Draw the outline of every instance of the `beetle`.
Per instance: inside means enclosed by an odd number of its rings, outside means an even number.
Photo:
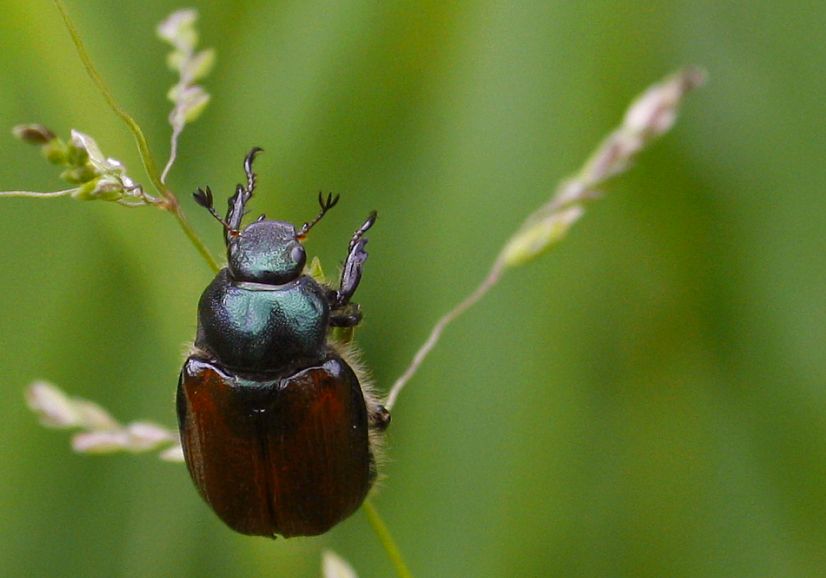
[[[378,402],[350,347],[331,338],[332,327],[354,328],[361,320],[361,308],[350,300],[358,287],[367,255],[365,234],[373,225],[377,216],[374,210],[351,237],[338,288],[324,285],[305,273],[306,255],[302,242],[310,231],[340,199],[319,194],[320,214],[297,229],[292,223],[268,219],[264,215],[242,228],[242,219],[257,184],[252,162],[261,149],[256,147],[244,159],[246,186],[238,184],[224,219],[216,212],[210,187],[195,191],[195,200],[223,225],[228,262],[204,291],[198,304],[197,331],[194,345],[181,371],[177,391],[177,411],[181,441],[188,470],[202,497],[229,527],[244,534],[277,537],[320,535],[353,513],[361,505],[377,476],[376,458],[382,435],[390,420],[390,413]]]

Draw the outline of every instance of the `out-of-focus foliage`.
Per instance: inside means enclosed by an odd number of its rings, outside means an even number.
[[[688,103],[681,121],[552,253],[508,275],[478,308],[452,326],[394,411],[387,477],[376,501],[417,576],[812,576],[826,566],[826,210],[822,122],[825,7],[761,1],[750,3],[684,2],[199,2],[201,42],[216,49],[219,62],[205,84],[213,99],[204,114],[181,137],[179,160],[169,182],[216,253],[222,236],[211,218],[187,199],[191,190],[206,184],[228,195],[242,178],[241,160],[252,145],[263,146],[255,209],[300,223],[314,214],[317,190],[340,192],[343,199],[307,243],[329,265],[343,257],[351,231],[373,207],[380,213],[359,298],[366,316],[358,337],[380,386],[397,377],[435,319],[476,285],[507,237],[618,121],[627,101],[648,84],[684,63],[704,64],[711,82]],[[88,576],[318,576],[321,550],[335,549],[364,577],[390,575],[390,566],[360,513],[323,538],[271,542],[232,534],[201,502],[182,467],[148,456],[80,457],[69,452],[66,436],[42,428],[26,407],[22,388],[41,377],[106,406],[118,420],[175,421],[172,400],[184,343],[193,336],[197,297],[212,275],[169,217],[158,211],[128,211],[110,204],[4,199],[0,205],[3,269],[0,282],[0,366],[3,370],[0,457],[0,574]],[[0,21],[0,126],[39,121],[60,134],[81,129],[142,179],[131,137],[86,79],[57,13],[47,0],[5,0]],[[121,102],[142,124],[158,159],[166,159],[168,139],[166,49],[154,36],[155,25],[180,4],[156,0],[113,2],[91,0],[68,5],[98,67]],[[0,190],[57,190],[61,184],[37,154],[7,133],[0,140]]]

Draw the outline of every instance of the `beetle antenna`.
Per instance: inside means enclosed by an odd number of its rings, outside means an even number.
[[[207,210],[218,222],[222,224],[224,228],[230,235],[234,236],[238,234],[238,231],[232,228],[217,212],[214,207],[214,201],[213,194],[209,186],[202,189],[200,187],[192,194],[196,203]]]
[[[309,232],[312,227],[320,221],[327,212],[337,204],[340,198],[338,194],[333,197],[332,193],[329,192],[325,200],[322,192],[319,192],[318,201],[322,211],[310,222],[305,222],[297,234],[298,239],[303,239]]]

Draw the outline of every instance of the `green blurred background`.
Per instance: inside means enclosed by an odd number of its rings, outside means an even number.
[[[251,145],[263,146],[256,210],[301,223],[315,213],[317,190],[341,192],[342,201],[307,244],[329,267],[342,258],[351,231],[373,207],[380,213],[359,298],[367,314],[358,338],[382,388],[399,375],[435,320],[478,283],[504,240],[618,121],[627,102],[651,82],[685,63],[703,64],[711,74],[707,87],[690,98],[679,124],[593,207],[560,248],[527,267],[511,272],[477,309],[453,325],[395,408],[384,486],[376,501],[417,577],[585,576],[817,576],[826,568],[826,182],[823,169],[826,5],[813,3],[623,2],[222,2],[199,1],[203,44],[218,50],[218,65],[206,83],[214,101],[182,138],[182,155],[170,179],[197,228],[217,253],[222,243],[217,225],[189,200],[194,187],[209,184],[222,198],[242,179],[241,159]],[[152,209],[128,210],[109,204],[5,199],[0,204],[0,361],[3,401],[0,411],[0,576],[319,576],[320,550],[333,547],[365,577],[389,577],[393,571],[361,512],[321,538],[270,541],[236,535],[223,526],[198,497],[183,467],[145,456],[86,457],[70,453],[67,435],[41,428],[23,403],[23,387],[39,377],[106,405],[120,418],[174,423],[173,394],[185,344],[194,335],[195,305],[211,274],[170,218]],[[72,127],[88,133],[146,183],[130,136],[87,80],[51,1],[3,0],[0,24],[0,126],[39,120],[65,136]],[[165,159],[168,138],[166,89],[175,81],[163,64],[167,48],[154,38],[155,24],[181,4],[167,0],[109,1],[68,2],[96,63],[124,106],[141,122],[159,159]],[[54,190],[62,186],[49,165],[7,133],[0,135],[0,189]]]

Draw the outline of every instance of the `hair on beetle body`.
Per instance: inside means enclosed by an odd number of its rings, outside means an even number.
[[[371,372],[368,367],[363,361],[363,354],[360,348],[352,341],[346,342],[331,339],[329,344],[352,369],[356,375],[362,390],[368,414],[368,430],[373,470],[373,484],[370,490],[371,494],[378,490],[382,479],[382,473],[387,460],[385,448],[386,440],[384,433],[391,423],[391,414],[382,404]]]

